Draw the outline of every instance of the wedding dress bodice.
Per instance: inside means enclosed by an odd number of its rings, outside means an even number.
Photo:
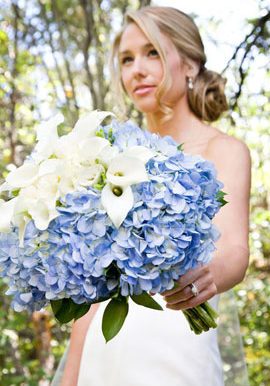
[[[137,305],[130,300],[129,305],[129,313],[121,330],[117,336],[106,344],[101,330],[102,316],[107,303],[101,304],[91,324],[87,334],[83,351],[78,382],[78,386],[208,386],[223,386],[223,371],[217,341],[217,333],[215,329],[197,336],[191,331],[182,312],[166,309],[163,297],[157,294],[155,298],[163,307],[164,311],[157,311]],[[210,304],[217,306],[218,297],[215,297]]]

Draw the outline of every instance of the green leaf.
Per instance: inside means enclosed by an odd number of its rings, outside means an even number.
[[[181,151],[183,150],[183,145],[185,144],[179,144],[177,147],[178,150]]]
[[[129,306],[128,303],[127,298],[121,296],[117,298],[113,298],[106,307],[103,315],[102,324],[102,330],[106,343],[114,337],[115,337],[122,327],[128,313]]]
[[[139,305],[153,309],[158,310],[163,310],[163,309],[153,298],[153,297],[146,292],[144,292],[140,295],[132,295],[131,297],[134,302]]]
[[[100,130],[97,130],[95,134],[97,136],[103,138],[105,138],[105,134],[103,128],[100,128]]]
[[[228,194],[222,191],[219,191],[216,196],[217,202],[218,200],[221,204],[221,207],[228,203],[229,202],[225,200],[224,197],[224,196]]]
[[[86,314],[89,310],[91,306],[91,304],[83,303],[84,304],[80,304],[76,305],[78,306],[75,312],[75,314],[74,319],[76,320],[80,318]]]
[[[52,300],[51,302],[51,306],[54,314],[57,320],[61,323],[67,323],[74,319],[76,320],[81,317],[86,313],[87,313],[90,308],[91,305],[86,303],[82,304],[77,304],[73,301],[70,299],[65,298],[65,299],[56,300]]]
[[[57,314],[60,310],[62,306],[63,300],[65,299],[61,299],[59,300],[51,300],[50,302],[52,310],[55,316],[57,315]]]

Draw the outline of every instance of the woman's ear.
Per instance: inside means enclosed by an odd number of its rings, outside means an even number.
[[[193,79],[197,76],[199,72],[199,68],[198,64],[190,59],[186,59],[185,63],[186,67],[186,76]]]

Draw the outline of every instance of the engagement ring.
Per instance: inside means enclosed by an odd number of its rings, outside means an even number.
[[[199,295],[199,291],[197,287],[194,283],[191,283],[190,285],[191,291],[192,293],[195,297]]]

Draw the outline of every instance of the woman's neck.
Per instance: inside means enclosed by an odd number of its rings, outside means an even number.
[[[171,118],[167,121],[163,123],[162,120],[163,115],[159,112],[158,113],[146,114],[147,127],[150,132],[157,133],[163,136],[168,135],[172,137],[177,143],[190,143],[199,140],[203,135],[203,129],[205,126],[190,110],[187,103],[183,103],[179,102],[173,109],[173,114]]]

